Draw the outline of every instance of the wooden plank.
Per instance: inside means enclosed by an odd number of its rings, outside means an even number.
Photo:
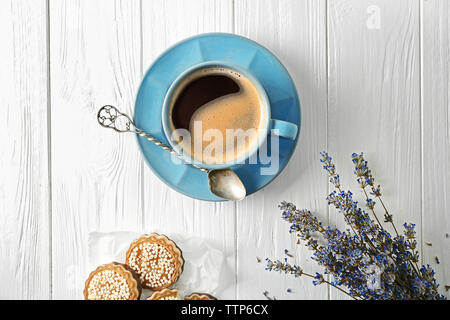
[[[350,155],[354,152],[364,152],[377,183],[382,184],[384,201],[392,214],[398,229],[402,229],[402,224],[406,221],[422,225],[421,210],[420,105],[420,80],[419,1],[403,0],[399,1],[379,0],[337,0],[329,2],[328,17],[329,65],[328,130],[329,152],[334,158],[344,189],[353,189],[357,199],[364,204],[365,199],[356,182]],[[343,218],[332,213],[332,222],[342,225]],[[383,213],[378,202],[375,209],[382,218]],[[421,241],[420,227],[417,234],[419,244]],[[332,298],[342,297],[333,291]]]
[[[435,269],[438,281],[441,285],[441,293],[449,297],[448,291],[444,290],[445,285],[450,285],[450,270],[448,266],[450,262],[450,218],[448,213],[450,209],[450,72],[450,22],[448,18],[450,10],[450,2],[443,0],[423,1],[422,62],[423,77],[422,86],[422,122],[423,144],[422,148],[423,162],[423,214],[423,251],[425,263],[430,263]],[[436,256],[440,261],[440,265],[436,264]]]
[[[143,213],[142,206],[142,163],[134,135],[120,134],[101,128],[96,121],[97,110],[104,104],[112,104],[129,113],[133,111],[134,99],[141,77],[140,0],[50,1],[51,81],[52,156],[53,266],[53,299],[81,298],[85,279],[89,270],[85,270],[87,259],[87,240],[89,231],[141,230]]]
[[[180,194],[168,187],[162,182],[146,167],[144,184],[145,188],[145,225],[147,232],[158,231],[168,234],[182,234],[187,237],[196,237],[204,239],[217,249],[222,250],[227,257],[227,263],[222,271],[230,284],[228,288],[217,296],[220,299],[235,299],[235,207],[233,203],[211,203],[194,200]],[[215,0],[188,1],[178,0],[156,0],[154,1],[144,1],[142,10],[143,22],[143,64],[145,68],[149,67],[159,54],[175,43],[190,36],[206,32],[232,32],[232,2]]]
[[[315,263],[310,260],[312,253],[303,246],[296,245],[296,237],[289,234],[289,224],[281,220],[281,213],[277,206],[283,200],[294,202],[298,207],[311,209],[322,221],[327,222],[327,208],[325,198],[327,194],[327,177],[323,174],[319,161],[319,152],[326,148],[327,103],[326,80],[326,1],[255,1],[236,1],[235,15],[235,25],[237,33],[255,40],[276,54],[286,66],[294,80],[298,89],[302,105],[302,125],[299,143],[296,152],[284,172],[270,185],[237,205],[238,259],[238,278],[237,299],[264,299],[263,292],[267,291],[278,299],[328,299],[327,286],[314,287],[308,277],[296,279],[292,276],[276,274],[265,271],[265,262],[258,264],[256,257],[278,259],[283,260],[286,256],[283,250],[288,249],[296,257],[290,261],[302,266],[305,271],[313,273],[320,270]],[[286,289],[291,289],[293,293],[288,293]]]
[[[48,138],[47,131],[47,58],[46,37],[47,19],[46,1],[0,1],[0,41],[2,45],[0,52],[0,103],[3,119],[0,129],[0,205],[0,256],[2,257],[0,277],[0,299],[48,299],[50,294],[49,214]]]

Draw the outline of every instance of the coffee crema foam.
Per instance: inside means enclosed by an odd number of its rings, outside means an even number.
[[[179,145],[181,149],[197,161],[209,164],[221,164],[235,161],[244,158],[258,143],[261,127],[267,117],[259,91],[250,79],[234,70],[221,67],[210,67],[197,70],[185,78],[176,90],[171,108],[172,129],[184,129],[189,131],[190,139],[183,138]]]

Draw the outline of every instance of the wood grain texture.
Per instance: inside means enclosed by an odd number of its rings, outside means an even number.
[[[350,155],[354,152],[364,152],[376,182],[382,186],[384,202],[394,216],[394,221],[399,231],[404,221],[421,224],[421,217],[420,78],[419,2],[407,0],[398,1],[378,0],[335,0],[329,2],[328,15],[329,66],[328,125],[329,154],[334,158],[344,189],[358,190]],[[342,226],[343,219],[332,211],[332,222]],[[364,206],[365,200],[362,191],[356,191],[355,196]],[[383,212],[379,203],[374,210],[382,217]],[[417,233],[418,243],[422,242],[420,228]],[[341,297],[333,291],[332,298]],[[388,231],[393,230],[387,225]]]
[[[423,232],[423,253],[424,261],[434,267],[437,274],[438,281],[441,285],[441,293],[449,297],[449,292],[443,289],[445,285],[450,285],[450,249],[450,200],[449,196],[450,192],[450,23],[449,19],[450,3],[444,0],[423,1],[422,66],[422,101],[423,167],[423,220],[422,224]],[[440,265],[436,261],[436,256],[440,261]]]
[[[0,52],[0,108],[3,119],[0,129],[0,221],[0,256],[2,257],[0,265],[0,299],[48,299],[50,295],[49,200],[47,113],[47,90],[46,1],[19,1],[0,1],[0,41],[2,48]]]
[[[223,251],[227,258],[227,262],[224,266],[224,273],[230,284],[226,291],[216,297],[220,299],[235,299],[235,269],[236,262],[235,251],[235,203],[210,203],[191,199],[172,190],[156,177],[146,165],[145,172],[144,188],[145,227],[147,232],[158,231],[169,234],[182,234],[188,237],[196,237],[204,239],[213,246]],[[232,1],[206,0],[194,1],[172,0],[164,0],[148,1],[144,0],[142,9],[143,25],[143,65],[146,70],[160,54],[173,44],[190,36],[207,32],[232,32]]]
[[[313,254],[301,245],[296,245],[296,237],[289,234],[289,224],[281,220],[281,213],[277,206],[284,200],[293,202],[300,208],[310,208],[322,221],[327,222],[327,211],[325,199],[327,192],[327,177],[323,175],[319,161],[319,152],[326,148],[327,99],[326,90],[326,1],[264,1],[236,1],[235,14],[235,32],[258,42],[276,54],[289,71],[296,84],[302,104],[302,125],[300,138],[295,154],[282,174],[271,184],[262,190],[237,204],[238,274],[237,299],[264,299],[263,292],[267,290],[270,296],[274,296],[278,299],[328,299],[327,286],[314,287],[310,279],[305,277],[296,279],[292,276],[265,272],[265,257],[282,260],[287,257],[283,251],[287,249],[296,257],[288,259],[293,263],[299,264],[307,272],[314,273],[317,267],[309,258]],[[256,256],[263,260],[259,265]],[[293,293],[288,293],[286,289],[291,289]]]
[[[130,134],[120,135],[111,130],[107,130],[99,126],[96,119],[97,111],[102,105],[111,104],[128,113],[132,112],[136,90],[141,78],[140,1],[83,0],[79,1],[51,1],[50,11],[51,71],[52,170],[53,260],[53,299],[81,298],[85,279],[89,270],[85,270],[87,255],[87,240],[89,231],[141,230],[143,221],[142,192],[142,163],[134,135]]]
[[[324,286],[314,287],[308,278],[295,278],[265,271],[264,258],[285,259],[285,248],[295,256],[288,259],[311,273],[321,270],[310,260],[311,252],[296,243],[277,206],[283,200],[294,202],[298,207],[311,209],[323,222],[343,226],[343,219],[327,207],[325,198],[329,190],[327,179],[319,163],[319,152],[327,149],[334,158],[345,188],[357,189],[350,156],[352,152],[364,151],[377,183],[383,186],[385,200],[399,228],[404,221],[416,223],[423,262],[434,266],[440,286],[450,285],[450,217],[450,172],[450,4],[446,0],[97,0],[1,0],[0,6],[0,109],[4,117],[0,130],[0,281],[0,299],[81,299],[86,275],[88,232],[93,231],[113,231],[160,232],[204,239],[228,257],[222,271],[230,285],[218,298],[259,299],[266,290],[278,299],[345,299],[341,294]],[[136,93],[144,72],[164,50],[186,37],[211,31],[234,32],[257,41],[276,54],[288,69],[296,84],[302,102],[302,130],[296,152],[285,171],[270,185],[239,203],[209,203],[190,199],[169,188],[155,176],[144,162],[133,135],[119,135],[97,125],[96,114],[101,105],[112,104],[132,115]],[[364,201],[362,194],[357,191],[358,200]]]

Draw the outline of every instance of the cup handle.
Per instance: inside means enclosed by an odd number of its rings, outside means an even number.
[[[281,137],[286,138],[291,140],[295,140],[297,136],[298,129],[298,125],[285,121],[281,120],[271,119],[270,122],[270,128],[273,130],[278,130],[278,133],[274,133]]]

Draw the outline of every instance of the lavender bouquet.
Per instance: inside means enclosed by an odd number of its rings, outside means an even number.
[[[429,265],[418,267],[419,256],[415,237],[414,224],[404,223],[403,234],[399,234],[393,220],[382,199],[380,185],[376,186],[367,162],[361,154],[353,153],[352,158],[358,183],[366,198],[367,211],[363,210],[353,198],[352,192],[342,190],[339,176],[330,156],[325,152],[321,152],[321,162],[328,173],[331,183],[336,188],[327,198],[328,204],[335,207],[343,216],[348,226],[347,230],[343,231],[331,226],[326,227],[308,210],[299,210],[292,203],[282,202],[280,206],[282,212],[282,218],[290,223],[290,233],[296,233],[299,239],[298,243],[303,242],[313,253],[312,259],[324,268],[324,273],[307,274],[299,266],[289,264],[286,258],[284,261],[266,259],[267,263],[266,270],[291,274],[296,277],[303,276],[312,277],[314,285],[327,284],[332,286],[355,299],[445,299],[439,292],[433,269]],[[385,223],[391,224],[395,233],[395,237],[384,229],[375,211],[376,202],[381,206]],[[318,237],[325,241],[318,242]]]

